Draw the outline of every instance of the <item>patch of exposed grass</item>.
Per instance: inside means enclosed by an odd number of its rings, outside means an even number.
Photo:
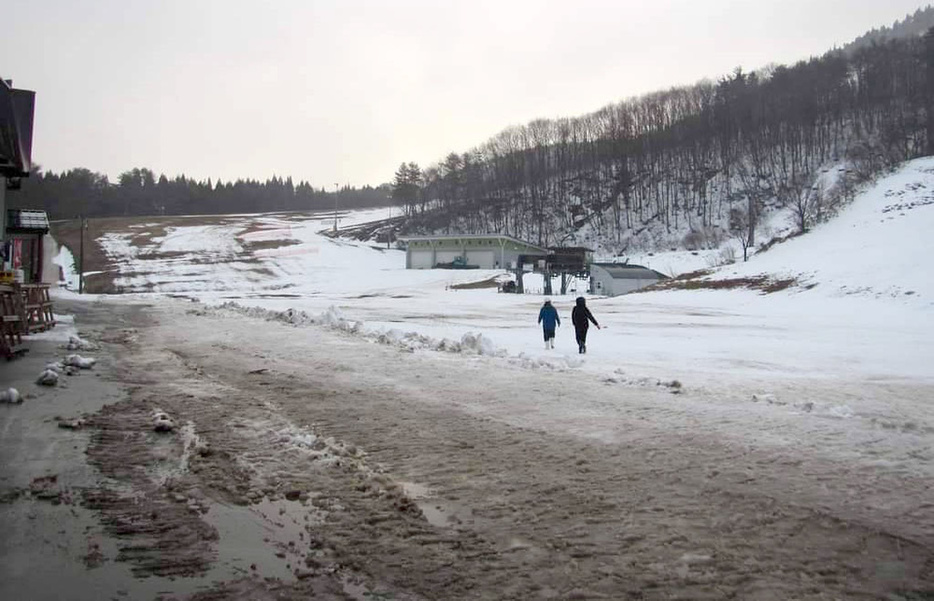
[[[476,289],[497,288],[499,284],[497,277],[495,276],[485,280],[460,284],[455,284],[450,287],[455,290],[468,289]]]
[[[278,240],[263,240],[251,241],[247,240],[242,242],[243,247],[251,252],[268,250],[272,250],[289,246],[301,244],[300,240],[290,239],[280,239]]]
[[[119,267],[104,251],[99,242],[105,234],[126,234],[130,244],[140,249],[152,249],[140,254],[139,259],[169,261],[189,255],[184,251],[158,251],[153,248],[153,240],[164,237],[172,227],[216,225],[228,223],[236,224],[240,221],[224,216],[183,216],[161,217],[131,217],[93,218],[87,220],[87,228],[84,235],[84,289],[85,293],[108,294],[118,294],[126,292],[116,285],[115,281],[119,274]],[[75,258],[76,264],[81,258],[81,231],[77,219],[52,221],[51,234],[61,244],[67,246]],[[250,255],[257,250],[274,249],[301,243],[290,239],[268,240],[245,241],[243,246],[246,251],[237,259],[246,263],[258,263],[259,259]],[[216,259],[192,257],[191,263],[214,263]],[[272,275],[268,269],[260,267],[255,270],[261,275]],[[251,226],[251,231],[266,231],[263,227]],[[125,277],[131,277],[135,274],[121,274]]]
[[[672,290],[725,290],[743,288],[759,290],[766,294],[777,292],[800,284],[795,278],[786,278],[776,279],[763,275],[734,278],[712,279],[700,279],[710,274],[710,270],[702,270],[667,280],[661,281],[651,286],[642,289],[641,291]]]

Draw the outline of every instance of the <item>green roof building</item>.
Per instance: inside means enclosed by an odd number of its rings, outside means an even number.
[[[547,249],[508,236],[495,234],[485,235],[454,235],[403,237],[398,239],[406,245],[406,269],[458,268],[503,269],[514,269],[524,264],[534,264],[545,259],[549,253]]]

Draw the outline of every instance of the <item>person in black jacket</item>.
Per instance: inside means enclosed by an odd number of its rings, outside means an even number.
[[[602,328],[595,319],[586,305],[584,296],[576,298],[576,305],[572,311],[571,319],[575,329],[576,339],[579,346],[579,354],[586,353],[586,339],[590,321],[599,329]]]

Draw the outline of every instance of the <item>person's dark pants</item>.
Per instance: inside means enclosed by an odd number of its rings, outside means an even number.
[[[586,340],[588,329],[588,327],[575,327],[576,338],[579,348],[579,353],[586,353]]]
[[[545,343],[551,339],[555,338],[555,330],[554,328],[548,329],[550,328],[543,328],[544,338]]]

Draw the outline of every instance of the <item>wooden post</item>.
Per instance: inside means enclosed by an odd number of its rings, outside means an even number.
[[[82,214],[79,218],[80,239],[79,250],[79,294],[83,294],[84,264],[84,232],[86,228],[86,221]]]
[[[35,256],[38,258],[34,261],[36,266],[33,273],[33,283],[43,283],[44,252],[44,238],[45,234],[40,234],[37,239]]]

